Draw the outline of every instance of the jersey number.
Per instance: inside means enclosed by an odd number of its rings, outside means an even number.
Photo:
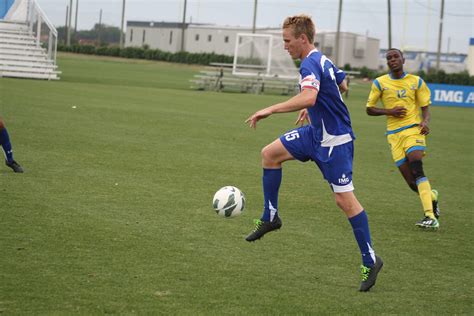
[[[400,90],[397,90],[397,94],[398,98],[402,98],[406,97],[406,90],[404,89]]]
[[[293,131],[288,132],[284,134],[285,138],[285,140],[290,141],[294,140],[300,137],[300,136],[297,130],[293,130]]]

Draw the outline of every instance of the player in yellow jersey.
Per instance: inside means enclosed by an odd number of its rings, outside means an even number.
[[[403,69],[404,59],[403,54],[400,50],[392,48],[386,52],[386,59],[390,72],[375,79],[372,85],[367,104],[367,114],[373,116],[385,115],[387,119],[387,139],[391,149],[393,158],[405,180],[412,190],[418,193],[424,210],[424,218],[415,224],[420,228],[439,229],[438,191],[431,189],[430,183],[423,170],[422,160],[426,146],[426,136],[430,131],[428,126],[430,118],[429,105],[431,104],[430,97],[430,91],[426,84],[420,77],[405,73]],[[379,99],[384,107],[376,106]]]

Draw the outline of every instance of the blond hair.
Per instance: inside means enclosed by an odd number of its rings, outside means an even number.
[[[315,31],[315,27],[311,17],[307,15],[301,14],[302,15],[291,16],[286,18],[283,23],[283,29],[288,28],[292,28],[293,34],[296,38],[304,34],[307,36],[309,42],[312,43],[314,42]]]

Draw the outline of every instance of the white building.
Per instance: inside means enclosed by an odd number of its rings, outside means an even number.
[[[181,51],[183,29],[182,23],[127,21],[127,27],[125,44],[126,48],[130,46],[139,47],[146,45],[150,48],[175,53]],[[190,24],[186,23],[184,34],[184,50],[191,53],[213,53],[232,56],[234,53],[236,34],[244,32],[251,32],[251,28],[229,27],[219,27],[211,25],[195,24]]]
[[[468,53],[467,64],[467,68],[470,76],[474,76],[474,38],[470,38],[470,43]]]
[[[127,27],[125,43],[125,47],[142,47],[146,45],[151,49],[158,49],[173,53],[181,51],[183,44],[183,50],[192,53],[213,53],[233,56],[236,38],[238,33],[251,33],[253,29],[246,27],[219,26],[206,24],[195,24],[185,23],[184,28],[184,39],[182,43],[183,23],[159,22],[127,21]],[[378,69],[378,61],[380,40],[348,32],[340,32],[339,58],[338,67],[348,64],[353,67],[361,67],[365,66],[371,69]],[[336,32],[327,32],[321,31],[316,34],[316,45],[324,54],[335,62],[335,44]],[[257,28],[256,33],[269,33],[281,36],[281,28]]]
[[[340,32],[338,67],[341,67],[348,64],[352,67],[366,67],[370,69],[378,69],[378,59],[380,47],[380,40],[363,35],[349,32]],[[336,32],[322,32],[316,35],[316,47],[335,62],[336,36]]]
[[[426,72],[431,69],[436,68],[437,60],[437,53],[433,52],[415,51],[404,51],[403,55],[405,59],[404,70],[414,73],[422,70]],[[468,61],[468,56],[464,54],[448,54],[442,53],[440,56],[440,69],[444,70],[447,73],[457,73],[467,70]],[[388,66],[386,64],[386,49],[381,49],[379,57],[379,70],[388,70]],[[471,46],[473,51],[473,59],[474,57],[474,46]]]

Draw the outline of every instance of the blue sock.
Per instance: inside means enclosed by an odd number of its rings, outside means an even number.
[[[267,169],[263,168],[263,177],[262,177],[264,196],[264,211],[261,220],[268,221],[273,220],[276,215],[278,215],[277,208],[278,210],[278,193],[282,178],[282,169]]]
[[[5,153],[6,159],[8,162],[12,162],[13,160],[13,153],[9,137],[8,133],[6,128],[4,128],[0,130],[0,143]]]
[[[362,212],[355,216],[349,219],[353,229],[354,234],[360,249],[362,256],[362,261],[364,266],[369,267],[373,267],[375,260],[375,253],[371,245],[371,240],[370,231],[368,223],[368,218],[364,209]]]

